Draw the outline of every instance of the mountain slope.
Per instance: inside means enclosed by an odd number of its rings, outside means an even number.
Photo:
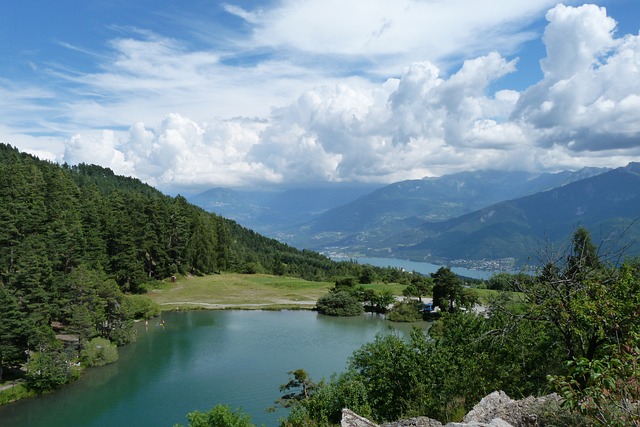
[[[579,224],[591,231],[595,242],[603,241],[602,251],[607,251],[633,244],[640,236],[640,228],[637,221],[640,217],[640,163],[631,163],[627,166],[534,195],[499,203],[465,215],[439,223],[425,223],[405,234],[395,236],[386,243],[396,246],[395,255],[402,258],[450,262],[457,259],[471,260],[513,258],[520,264],[526,261],[527,257],[535,257],[548,243],[557,245],[566,240]],[[633,254],[634,246],[628,250]]]
[[[539,174],[520,172],[486,171],[466,172],[434,178],[404,181],[392,184],[359,198],[345,205],[332,209],[301,225],[285,229],[280,237],[294,246],[322,250],[334,247],[340,247],[347,251],[367,253],[371,249],[381,249],[382,242],[392,236],[411,229],[425,221],[441,221],[459,216],[504,200],[512,199],[557,187],[588,177],[603,173],[605,169],[585,168],[576,172],[545,173]]]
[[[226,188],[214,188],[189,198],[190,202],[206,210],[236,221],[244,226],[265,234],[275,236],[278,231],[291,225],[304,222],[328,210],[349,202],[378,188],[378,185],[364,184],[335,184],[322,187],[315,187],[279,190],[251,191],[237,191]]]

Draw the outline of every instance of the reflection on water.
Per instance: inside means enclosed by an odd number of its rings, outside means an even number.
[[[115,364],[88,370],[80,380],[52,394],[0,407],[0,426],[24,427],[101,426],[171,426],[177,423],[187,424],[185,414],[194,410],[205,411],[220,403],[241,408],[252,416],[256,424],[275,425],[282,412],[270,413],[264,412],[280,395],[278,387],[288,380],[287,371],[304,368],[317,380],[344,369],[352,352],[363,344],[373,340],[378,333],[390,333],[390,326],[399,327],[402,334],[407,333],[412,326],[392,324],[379,315],[369,314],[353,318],[332,318],[305,311],[195,311],[163,314],[164,327],[154,320],[146,327],[142,324],[137,325],[138,342],[120,349],[120,360]]]

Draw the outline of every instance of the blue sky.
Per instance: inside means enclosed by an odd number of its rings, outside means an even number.
[[[640,3],[636,0],[604,0],[585,5],[581,2],[489,0],[357,0],[208,1],[116,0],[109,1],[27,1],[0,5],[0,140],[52,161],[96,163],[139,178],[169,193],[201,191],[214,186],[249,187],[337,182],[389,182],[475,169],[553,171],[591,166],[617,167],[640,158]]]

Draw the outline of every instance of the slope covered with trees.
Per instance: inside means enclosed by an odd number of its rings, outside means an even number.
[[[63,166],[40,160],[6,145],[0,145],[0,384],[4,368],[30,366],[29,372],[39,372],[40,378],[32,378],[32,384],[39,389],[51,388],[69,380],[73,374],[68,362],[73,358],[69,351],[76,351],[92,338],[102,337],[120,345],[132,339],[132,321],[135,316],[147,316],[155,310],[144,300],[131,295],[144,292],[147,284],[175,275],[186,274],[200,275],[223,271],[285,275],[312,280],[328,280],[340,276],[370,277],[373,273],[380,279],[397,280],[399,272],[388,269],[378,269],[349,262],[337,263],[314,252],[301,251],[248,230],[231,221],[207,212],[188,203],[183,196],[169,197],[136,179],[117,176],[111,170],[93,165]],[[55,334],[79,341],[75,349],[55,338]]]
[[[603,173],[604,169],[584,168],[575,172],[564,171],[556,174],[500,171],[493,170],[457,173],[438,177],[402,181],[388,185],[341,206],[336,207],[293,227],[289,226],[280,230],[287,242],[299,247],[321,250],[338,247],[344,248],[353,253],[380,253],[389,248],[389,242],[394,236],[414,233],[414,229],[425,223],[435,223],[458,217],[500,202],[518,198],[559,187],[583,179]],[[404,244],[418,243],[410,240]]]
[[[596,239],[610,252],[624,250],[628,252],[639,253],[638,239],[640,235],[640,163],[631,163],[626,166],[568,184],[551,190],[512,200],[501,202],[462,216],[438,223],[424,223],[411,231],[387,241],[387,246],[396,247],[395,256],[405,259],[423,260],[426,254],[432,262],[452,262],[456,260],[473,260],[513,258],[518,266],[525,264],[530,257],[535,257],[545,244],[561,245],[578,225],[588,228]]]

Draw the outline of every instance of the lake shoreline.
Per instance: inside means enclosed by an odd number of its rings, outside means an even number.
[[[165,326],[156,318],[146,327],[145,322],[136,322],[138,341],[121,348],[119,362],[94,369],[88,369],[80,379],[48,395],[15,402],[0,408],[0,425],[12,425],[18,427],[58,427],[69,425],[89,427],[105,427],[109,425],[125,425],[133,421],[142,427],[183,423],[185,415],[194,410],[205,411],[219,403],[241,406],[258,424],[275,425],[278,415],[264,412],[280,396],[279,386],[287,381],[287,371],[303,367],[317,379],[329,376],[344,369],[351,354],[362,345],[373,340],[378,333],[393,333],[389,322],[381,316],[368,314],[354,318],[335,318],[321,315],[309,310],[227,310],[210,310],[170,311],[162,314]],[[411,329],[409,325],[395,325],[392,329],[408,335]],[[166,402],[159,406],[149,402]]]
[[[173,311],[208,310],[263,310],[270,311],[293,310],[307,310],[311,311],[315,310],[316,301],[296,301],[257,303],[237,303],[233,304],[227,303],[211,303],[195,301],[178,301],[174,302],[167,302],[160,304],[162,312]]]
[[[281,303],[260,303],[248,304],[244,303],[232,304],[223,304],[199,302],[172,302],[160,304],[162,313],[206,310],[227,310],[231,311],[235,310],[240,311],[256,310],[271,311],[315,311],[315,301],[288,301]],[[6,400],[0,398],[0,406],[7,405],[19,401],[52,393],[60,390],[72,383],[63,384],[60,388],[38,394],[34,394],[26,388],[24,379],[16,381],[12,381],[7,384],[0,386],[0,396],[10,392],[16,387],[24,387],[27,393],[20,393],[17,398]],[[141,323],[143,319],[137,319],[135,323]],[[161,314],[151,319],[161,318]],[[80,379],[82,375],[74,380]]]
[[[328,292],[332,284],[325,282],[310,282],[295,278],[256,274],[252,275],[227,273],[227,274],[198,277],[185,276],[176,282],[166,282],[161,289],[150,289],[145,295],[160,306],[161,314],[153,319],[158,319],[165,313],[177,312],[200,311],[314,311],[318,298]],[[0,406],[42,395],[27,393],[12,401],[0,403]],[[375,287],[394,288],[391,284],[376,284]],[[54,393],[68,386],[70,382],[57,389],[46,393]],[[399,294],[401,286],[396,285],[394,291]],[[13,388],[6,388],[5,393]],[[143,323],[141,319],[135,323]]]

